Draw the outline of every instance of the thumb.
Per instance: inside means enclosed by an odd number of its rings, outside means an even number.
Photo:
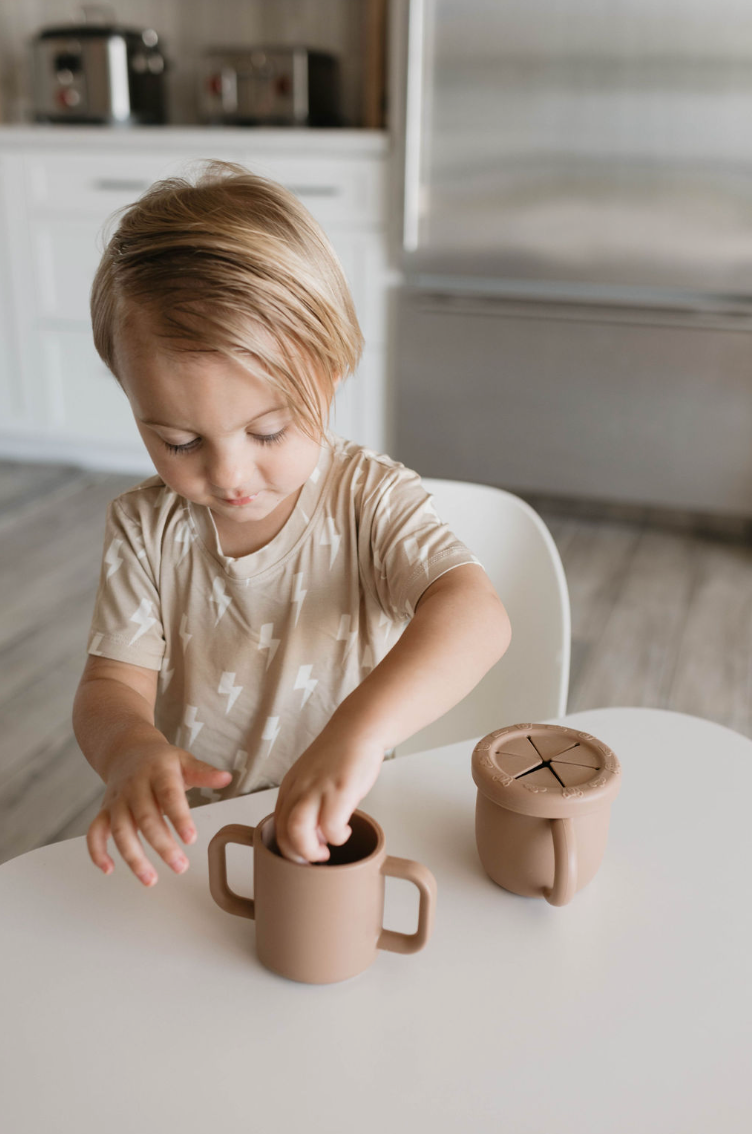
[[[232,781],[232,773],[228,771],[219,769],[212,765],[198,759],[188,752],[184,752],[181,756],[181,762],[184,782],[186,787],[194,786],[216,788],[226,787]]]

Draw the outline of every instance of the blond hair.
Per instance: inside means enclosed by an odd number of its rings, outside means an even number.
[[[170,351],[218,351],[252,365],[248,356],[260,364],[270,385],[279,392],[300,425],[313,436],[323,433],[336,382],[354,372],[363,349],[363,338],[343,270],[325,234],[297,198],[283,187],[230,162],[204,161],[192,178],[173,177],[154,183],[138,201],[122,210],[117,229],[108,240],[90,292],[94,344],[103,361],[117,378],[117,341],[135,313],[143,309]]]

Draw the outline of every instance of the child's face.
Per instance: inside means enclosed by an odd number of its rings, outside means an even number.
[[[172,490],[195,503],[209,507],[222,525],[263,521],[279,508],[277,515],[291,512],[299,491],[317,464],[321,444],[305,435],[278,394],[261,377],[250,373],[241,363],[218,353],[167,352],[153,335],[136,335],[132,330],[118,338],[118,375],[130,402],[140,432],[159,475]]]

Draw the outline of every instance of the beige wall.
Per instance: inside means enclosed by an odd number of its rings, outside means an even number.
[[[335,52],[341,59],[344,112],[347,125],[360,125],[362,112],[363,22],[367,0],[185,0],[112,0],[118,22],[135,27],[152,27],[161,35],[171,67],[169,76],[170,120],[175,123],[197,122],[196,63],[204,47],[260,43],[298,43]],[[0,121],[30,121],[32,112],[29,55],[29,40],[39,28],[67,22],[76,14],[76,0],[1,0],[0,13]]]

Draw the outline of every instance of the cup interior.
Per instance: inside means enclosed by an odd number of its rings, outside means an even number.
[[[352,833],[347,842],[341,846],[329,845],[330,857],[327,861],[310,865],[323,867],[352,864],[367,858],[376,851],[379,841],[378,830],[366,816],[354,813],[349,823]],[[273,854],[283,857],[276,841],[273,819],[270,819],[262,828],[261,835],[262,841]]]

